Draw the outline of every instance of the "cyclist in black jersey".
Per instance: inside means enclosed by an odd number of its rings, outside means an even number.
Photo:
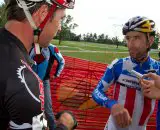
[[[43,47],[48,46],[49,42],[53,37],[59,26],[61,19],[64,17],[66,8],[73,8],[74,1],[70,0],[53,0],[49,1],[41,0],[6,0],[7,8],[7,22],[4,28],[0,28],[0,130],[43,130],[43,121],[44,99],[43,84],[39,77],[32,71],[31,67],[34,63],[29,57],[28,53],[32,46],[33,41],[35,44],[35,52],[39,55],[39,45]]]

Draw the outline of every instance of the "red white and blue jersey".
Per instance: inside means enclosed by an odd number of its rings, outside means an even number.
[[[147,98],[143,96],[139,82],[139,79],[133,74],[129,72],[127,68],[128,66],[127,62],[129,61],[132,65],[134,70],[142,74],[145,74],[151,71],[153,71],[159,75],[160,74],[159,69],[160,65],[159,62],[149,57],[148,58],[146,62],[140,63],[137,62],[133,59],[129,57],[125,58],[119,59],[113,61],[111,65],[108,66],[106,70],[104,75],[95,89],[92,94],[93,99],[99,104],[105,107],[110,108],[116,103],[121,104],[127,109],[129,113],[132,118],[132,124],[127,128],[120,128],[116,125],[112,116],[109,117],[108,123],[106,126],[105,130],[144,130],[146,129],[146,125],[151,114],[153,113],[155,105],[155,100],[152,100]],[[114,96],[113,94],[114,99],[109,99],[105,93],[107,90],[114,82]]]

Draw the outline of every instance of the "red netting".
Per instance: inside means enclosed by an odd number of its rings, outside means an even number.
[[[52,96],[53,108],[54,112],[60,111],[63,110],[70,110],[75,114],[79,124],[77,130],[103,130],[108,118],[109,114],[109,110],[105,108],[103,108],[99,106],[92,100],[91,95],[91,94],[93,90],[104,73],[105,70],[107,66],[106,64],[89,61],[76,58],[75,58],[64,56],[66,64],[64,69],[60,77],[55,80],[51,80],[51,92]],[[156,114],[155,111],[153,115],[150,119],[147,130],[155,130],[155,123],[156,125],[155,118]],[[112,99],[113,88],[111,86],[107,93]],[[53,66],[51,73],[51,77],[55,71]]]

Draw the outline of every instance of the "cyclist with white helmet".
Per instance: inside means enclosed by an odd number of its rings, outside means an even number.
[[[5,2],[7,5],[7,22],[4,28],[0,28],[0,91],[0,130],[8,130],[6,129],[15,130],[42,130],[43,126],[44,95],[43,84],[41,80],[34,71],[32,71],[31,67],[34,63],[29,57],[28,53],[34,42],[35,48],[35,52],[37,55],[40,54],[39,46],[44,47],[48,47],[49,41],[53,38],[59,27],[62,18],[64,17],[66,8],[72,9],[74,6],[74,0],[11,0],[6,0]]]
[[[160,64],[149,56],[149,52],[150,48],[154,41],[154,37],[156,32],[155,25],[154,21],[150,19],[145,17],[138,16],[132,18],[124,25],[123,30],[123,36],[124,34],[126,39],[127,45],[129,52],[129,57],[118,59],[113,61],[107,68],[103,76],[95,89],[92,94],[93,99],[99,104],[111,110],[111,114],[104,130],[146,130],[146,126],[149,118],[153,112],[155,105],[155,100],[149,99],[144,96],[141,90],[141,87],[139,83],[139,77],[134,74],[132,70],[136,71],[142,74],[145,74],[151,71],[157,73],[158,75],[160,74],[159,69]],[[105,92],[114,82],[114,90],[113,99],[108,98]]]

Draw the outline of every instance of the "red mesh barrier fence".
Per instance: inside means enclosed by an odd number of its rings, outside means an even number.
[[[56,114],[57,111],[66,110],[71,110],[75,115],[78,121],[78,126],[77,130],[103,130],[108,118],[110,111],[106,108],[104,108],[99,106],[92,100],[91,95],[91,94],[93,90],[96,86],[101,77],[102,77],[107,66],[106,64],[89,61],[76,58],[75,58],[64,56],[66,64],[64,69],[60,77],[55,80],[51,79],[51,93],[52,97],[53,109]],[[150,119],[148,125],[147,130],[155,130],[156,120],[155,122],[156,114],[154,110],[154,113]],[[113,91],[113,87],[111,86],[108,91],[107,94],[108,95],[112,98]],[[51,77],[55,71],[55,67],[53,67],[51,73]]]

